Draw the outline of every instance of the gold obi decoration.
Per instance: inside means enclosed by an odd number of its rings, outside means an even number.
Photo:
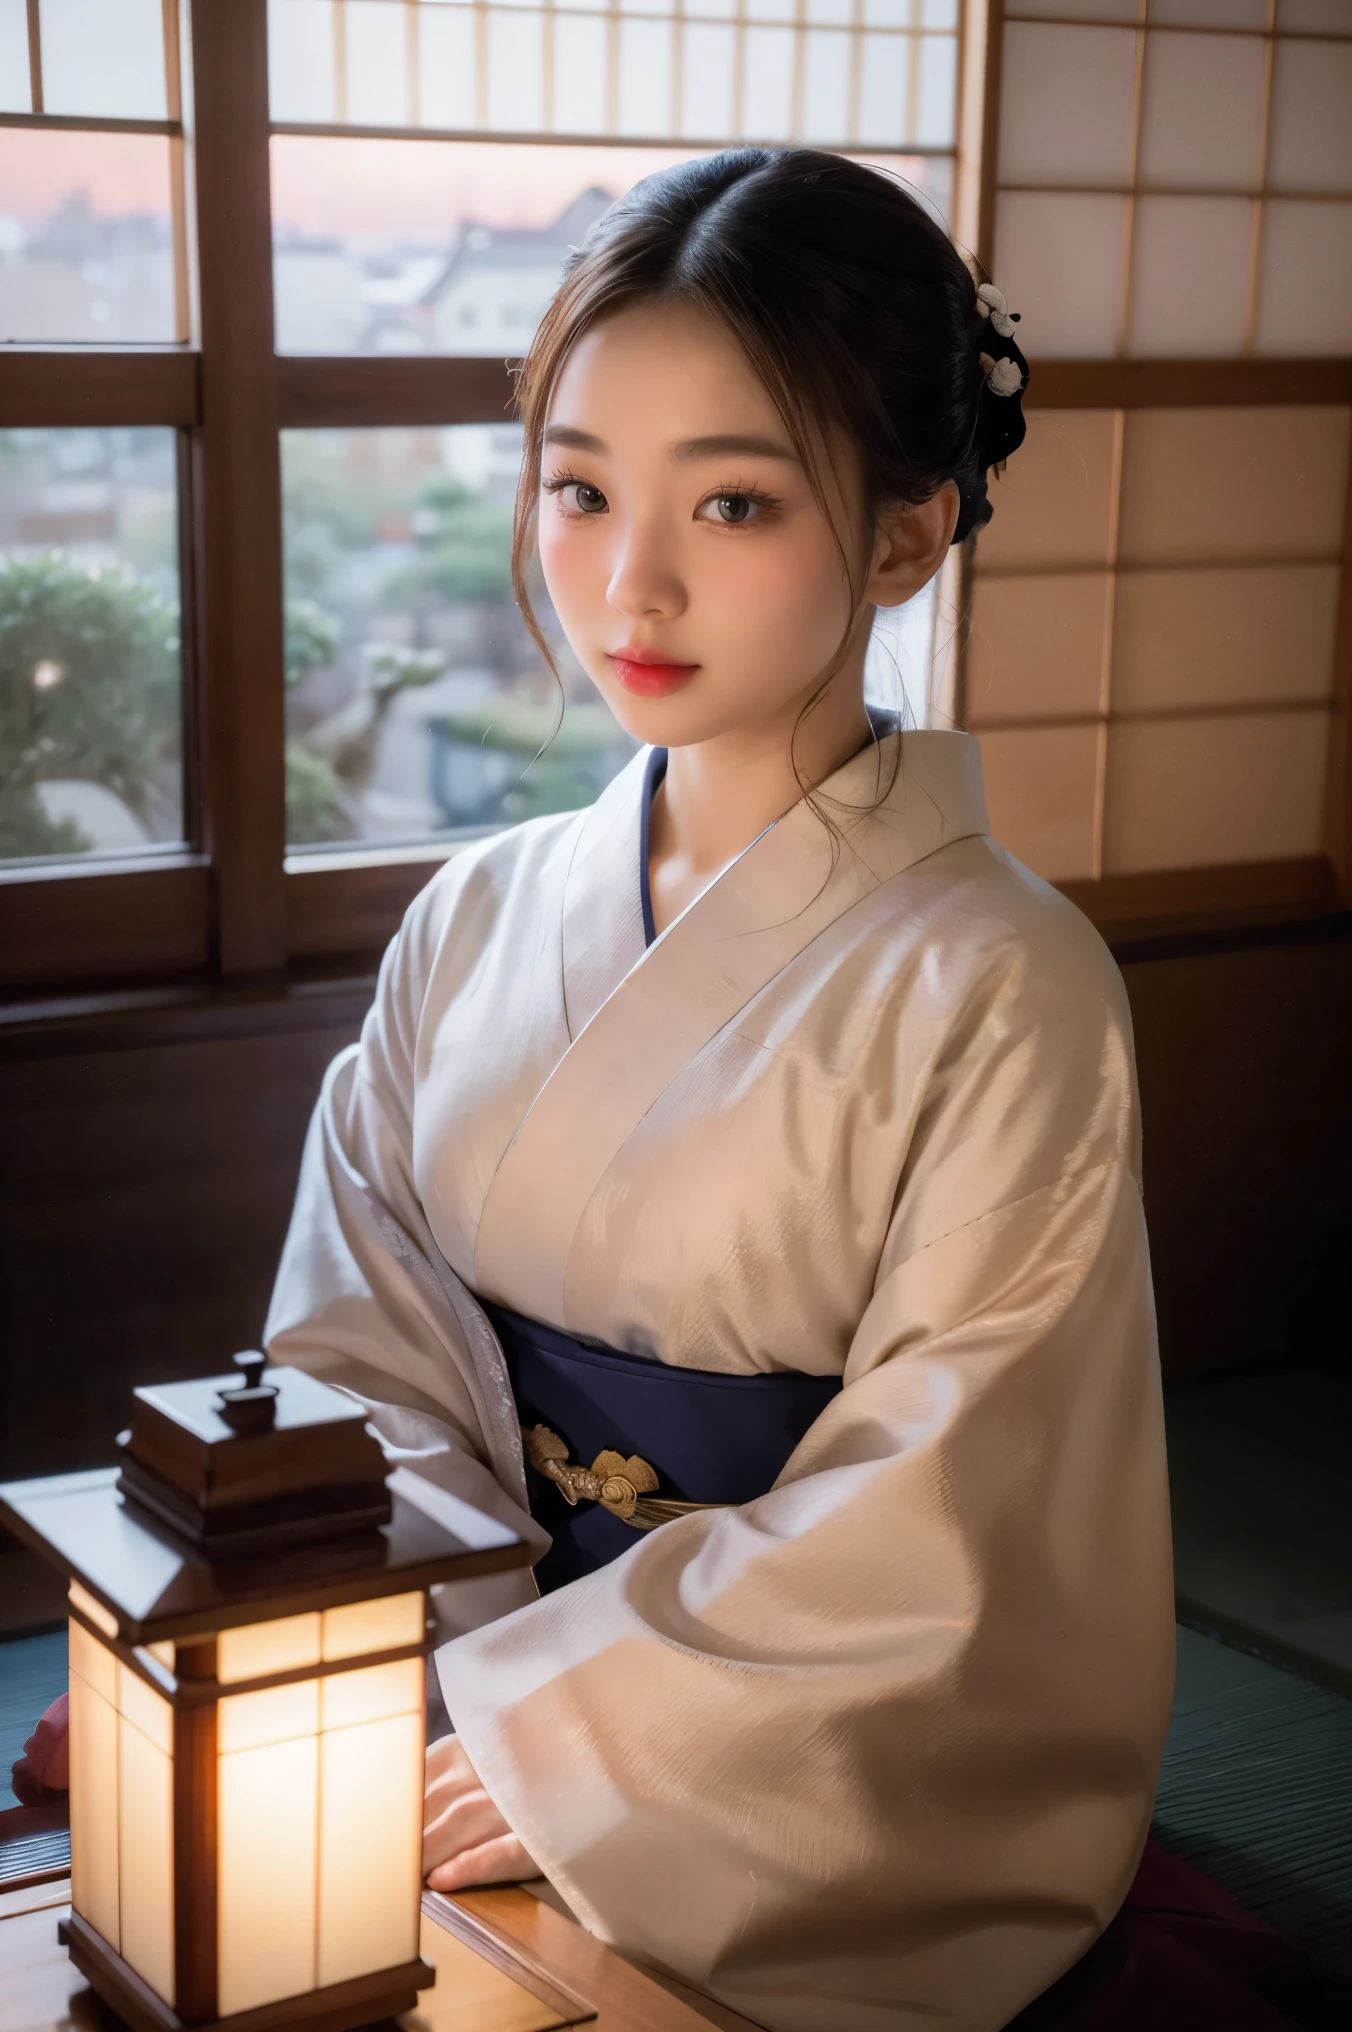
[[[526,1455],[532,1467],[557,1487],[571,1507],[582,1501],[594,1501],[635,1530],[650,1530],[681,1515],[728,1506],[712,1503],[683,1502],[654,1496],[660,1481],[652,1466],[637,1455],[626,1458],[613,1450],[602,1450],[589,1468],[568,1462],[568,1445],[543,1424],[521,1429]]]

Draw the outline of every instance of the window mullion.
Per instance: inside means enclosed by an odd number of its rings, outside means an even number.
[[[266,0],[192,0],[193,142],[200,287],[202,423],[196,437],[192,504],[197,537],[200,669],[197,710],[204,841],[213,863],[216,957],[222,974],[258,972],[282,967],[286,956],[284,897],[284,690],[279,427],[273,325]]]

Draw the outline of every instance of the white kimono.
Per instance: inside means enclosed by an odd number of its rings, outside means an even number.
[[[361,1042],[334,1062],[316,1111],[266,1336],[272,1353],[357,1392],[400,1457],[460,1495],[530,1531],[515,1410],[498,1342],[472,1294],[621,1351],[705,1370],[841,1375],[845,1384],[761,1499],[668,1522],[591,1576],[538,1600],[527,1573],[446,1590],[440,1675],[450,1715],[484,1784],[541,1869],[591,1931],[778,2032],[994,2031],[1083,1953],[1123,1899],[1145,1838],[1169,1711],[1174,1636],[1166,1482],[1128,1007],[1120,978],[1087,920],[989,840],[976,742],[958,733],[892,734],[848,763],[819,792],[846,837],[835,843],[807,803],[793,807],[645,951],[638,864],[644,758],[637,757],[588,812],[536,820],[464,851],[418,896],[386,958]]]

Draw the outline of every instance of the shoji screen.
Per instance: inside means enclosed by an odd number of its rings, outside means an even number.
[[[1110,917],[1125,897],[1163,915],[1214,900],[1316,899],[1346,793],[1335,763],[1345,742],[1345,573],[1352,338],[1352,5],[1333,0],[1008,0],[993,25],[982,253],[1015,308],[1034,367],[1029,442],[996,490],[997,517],[977,545],[964,676],[965,722],[982,737],[995,827],[1015,852]]]

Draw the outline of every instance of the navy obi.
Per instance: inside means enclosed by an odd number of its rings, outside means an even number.
[[[680,1368],[596,1347],[492,1304],[485,1309],[501,1341],[521,1424],[527,1429],[541,1424],[566,1444],[568,1460],[587,1469],[603,1451],[639,1457],[657,1473],[657,1497],[695,1504],[741,1504],[767,1493],[803,1436],[841,1387],[840,1378],[785,1372],[739,1375]],[[546,1593],[609,1562],[637,1542],[641,1533],[597,1502],[582,1499],[572,1508],[558,1486],[527,1465],[531,1512],[554,1539],[551,1549],[534,1569],[540,1588]]]

